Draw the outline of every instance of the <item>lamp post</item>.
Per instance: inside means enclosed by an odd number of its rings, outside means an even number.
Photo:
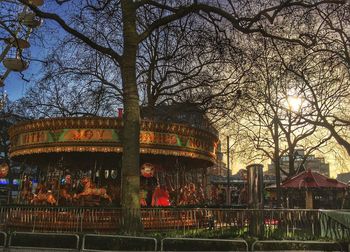
[[[228,207],[230,204],[230,197],[231,199],[230,190],[230,158],[229,153],[230,149],[229,140],[229,136],[227,136],[227,196],[226,194],[227,198],[227,203]]]
[[[273,139],[274,137],[274,162],[276,179],[276,201],[277,207],[280,207],[281,203],[280,186],[280,180],[281,182],[280,173],[280,160],[279,151],[280,153],[279,144],[278,124],[278,118],[276,114],[275,115],[273,119],[274,133]]]

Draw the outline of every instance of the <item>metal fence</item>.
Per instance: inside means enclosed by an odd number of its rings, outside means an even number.
[[[245,240],[213,239],[186,238],[166,238],[161,240],[161,251],[214,251],[212,250],[219,251],[248,251],[248,244]]]
[[[343,240],[349,238],[350,228],[324,214],[322,211],[316,210],[290,209],[266,209],[262,210],[244,209],[193,208],[142,208],[141,217],[145,232],[150,231],[174,231],[184,234],[188,231],[199,232],[213,230],[228,231],[232,237],[239,237],[246,234],[266,239],[273,239],[293,237],[300,237],[314,239],[331,233],[334,240]],[[122,233],[122,225],[127,222],[120,208],[103,208],[51,207],[5,206],[0,208],[0,230],[5,231],[55,232],[78,233]],[[130,217],[135,217],[132,210]]]
[[[252,244],[251,251],[284,251],[288,250],[299,251],[345,251],[340,244],[336,242],[314,241],[287,240],[266,240],[262,241],[256,241]]]
[[[214,239],[192,238],[175,238],[171,237],[162,239],[158,247],[156,238],[133,236],[107,235],[87,234],[84,235],[81,243],[78,234],[58,233],[15,232],[10,234],[8,243],[6,245],[6,234],[2,233],[4,243],[1,246],[0,251],[18,252],[23,251],[31,252],[38,251],[67,252],[75,252],[124,251],[292,251],[348,251],[347,244],[341,244],[337,242],[289,240],[258,240],[252,243],[251,239],[249,242],[242,239]]]
[[[92,252],[105,251],[103,252],[112,251],[157,251],[157,241],[155,238],[145,237],[124,236],[116,235],[98,235],[89,234],[85,235],[84,234],[81,251],[88,252]]]
[[[79,236],[76,234],[70,234],[48,233],[44,233],[22,232],[13,232],[10,236],[8,247],[8,251],[12,252],[23,251],[29,252],[34,251],[41,251],[64,252],[79,252]]]

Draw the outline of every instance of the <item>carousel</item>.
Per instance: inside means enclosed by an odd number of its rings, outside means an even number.
[[[80,207],[97,209],[117,208],[120,204],[121,168],[122,147],[121,132],[123,123],[121,118],[81,117],[79,118],[59,118],[35,120],[20,123],[11,127],[9,131],[11,144],[10,155],[11,159],[36,168],[36,175],[21,173],[20,192],[15,200],[16,205],[33,206],[67,207],[76,208]],[[147,208],[158,207],[203,205],[207,198],[207,168],[215,163],[218,140],[218,136],[209,130],[199,129],[183,124],[145,120],[141,121],[140,143],[140,206]]]
[[[39,120],[21,123],[12,127],[9,132],[11,143],[10,157],[14,160],[37,168],[37,182],[34,188],[29,174],[22,174],[22,184],[17,203],[24,204],[73,205],[85,206],[94,205],[120,205],[121,163],[122,146],[121,137],[122,120],[110,118],[56,118]],[[206,197],[205,190],[207,181],[205,169],[215,162],[216,145],[219,139],[214,134],[184,125],[142,120],[140,136],[140,156],[141,206],[199,205],[203,203]]]

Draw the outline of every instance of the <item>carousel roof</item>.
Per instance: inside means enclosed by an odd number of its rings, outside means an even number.
[[[11,144],[10,153],[11,158],[35,154],[58,153],[77,153],[81,152],[108,153],[122,153],[123,149],[122,140],[122,135],[123,121],[119,118],[95,117],[73,117],[71,118],[56,118],[33,120],[22,122],[12,126],[9,130]],[[149,120],[142,120],[140,134],[140,154],[146,154],[172,156],[179,157],[179,156],[208,161],[212,164],[216,162],[216,152],[218,144],[218,137],[210,131],[184,124]]]
[[[347,188],[347,185],[335,179],[330,178],[316,172],[314,172],[310,170],[297,174],[296,176],[295,176],[283,182],[281,186],[283,188],[299,188],[297,189],[304,188],[335,188],[340,189]]]

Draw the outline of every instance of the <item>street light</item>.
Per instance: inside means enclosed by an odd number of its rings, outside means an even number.
[[[230,148],[229,143],[229,136],[227,136],[227,196],[226,194],[227,198],[227,205],[230,205],[230,173],[229,171],[230,167],[229,152]]]
[[[230,154],[230,150],[233,146],[234,145],[230,146],[229,136],[226,137],[227,143],[227,151],[226,149],[227,157],[227,189],[227,193],[226,197],[227,205],[230,205],[231,201],[230,184]]]

